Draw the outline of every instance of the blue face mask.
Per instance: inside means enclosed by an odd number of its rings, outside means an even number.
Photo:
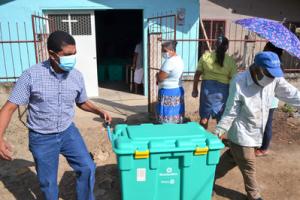
[[[76,56],[74,55],[71,55],[67,56],[61,56],[59,57],[59,61],[58,65],[62,70],[67,72],[71,71],[74,67],[76,63]]]

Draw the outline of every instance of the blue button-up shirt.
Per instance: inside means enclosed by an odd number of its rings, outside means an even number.
[[[28,105],[28,113],[27,124],[29,129],[43,134],[47,134],[61,132],[69,127],[73,120],[75,109],[74,107],[75,103],[82,103],[88,100],[86,93],[83,77],[81,73],[78,70],[74,69],[72,71],[61,74],[57,74],[50,65],[50,60],[34,65],[24,72],[18,80],[9,98],[9,101],[18,105]]]

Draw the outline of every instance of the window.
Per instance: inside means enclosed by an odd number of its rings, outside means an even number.
[[[199,57],[207,50],[208,50],[207,42],[209,43],[212,48],[214,48],[214,46],[215,42],[211,40],[216,39],[221,35],[225,35],[226,20],[210,20],[206,19],[201,21],[203,21],[203,22],[205,33],[206,31],[207,38],[205,38],[204,31],[203,32],[201,25],[200,27],[199,34],[199,38],[204,40],[199,44]]]
[[[92,34],[91,23],[91,18],[90,14],[49,14],[48,16],[49,20],[49,24],[50,32],[56,31],[57,30],[61,30],[69,33],[72,35],[90,35]]]
[[[67,32],[71,32],[69,31],[68,16],[69,15],[48,15],[49,22],[50,26],[49,25],[50,31],[51,32],[55,32],[53,31],[59,30]]]
[[[74,14],[72,15],[71,16],[71,23],[72,35],[91,35],[91,18],[90,14]]]

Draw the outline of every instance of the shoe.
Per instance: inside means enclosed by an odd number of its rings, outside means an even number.
[[[255,155],[258,157],[267,156],[269,152],[267,151],[269,150],[264,150],[256,149],[255,151]]]

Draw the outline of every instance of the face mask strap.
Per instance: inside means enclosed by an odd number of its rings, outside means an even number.
[[[269,78],[276,78],[272,76],[266,69],[262,69],[262,73],[263,75],[268,77]]]
[[[58,60],[54,58],[51,59],[57,64],[59,64],[59,61],[58,61],[60,57],[57,53],[51,50],[49,50],[49,52],[56,55],[58,59]],[[53,58],[53,55],[52,56]]]
[[[255,74],[256,77],[255,77],[257,81],[258,81],[262,80],[264,76],[263,69],[263,68],[257,65],[255,65],[256,69],[256,73]]]

